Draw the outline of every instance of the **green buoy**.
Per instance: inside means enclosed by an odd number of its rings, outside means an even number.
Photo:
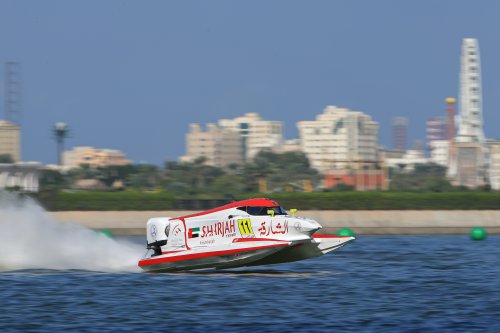
[[[348,236],[353,237],[355,236],[354,231],[348,228],[342,228],[338,230],[336,234],[339,236]]]
[[[473,227],[470,232],[470,235],[471,239],[476,240],[482,240],[486,238],[487,236],[487,232],[484,228],[480,227]]]
[[[98,233],[108,237],[111,238],[113,237],[113,235],[111,231],[107,230],[101,230],[99,231],[98,232]]]

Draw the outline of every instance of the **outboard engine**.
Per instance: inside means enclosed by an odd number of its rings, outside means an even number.
[[[149,219],[147,223],[147,248],[153,250],[154,252],[153,256],[160,255],[162,254],[161,247],[167,244],[170,228],[170,217],[158,217]]]

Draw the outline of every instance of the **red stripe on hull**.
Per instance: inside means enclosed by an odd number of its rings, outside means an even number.
[[[199,253],[192,254],[188,254],[176,256],[163,258],[149,259],[142,260],[138,262],[139,267],[152,265],[169,262],[173,262],[187,260],[191,260],[212,257],[224,255],[228,255],[238,253],[258,250],[279,247],[288,246],[288,242],[283,244],[276,244],[264,246],[258,246],[254,247],[237,249],[216,251]]]
[[[352,236],[343,236],[327,234],[315,234],[311,236],[314,238],[349,238]]]

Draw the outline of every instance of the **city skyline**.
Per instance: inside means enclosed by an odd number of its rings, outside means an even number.
[[[50,130],[54,123],[61,121],[68,123],[73,132],[66,147],[83,146],[107,147],[124,151],[134,162],[162,163],[165,159],[174,160],[185,153],[185,134],[190,123],[209,123],[225,118],[233,118],[249,112],[258,112],[266,119],[283,121],[285,138],[298,138],[297,121],[312,120],[325,106],[331,104],[366,113],[380,124],[379,142],[387,147],[391,147],[391,118],[398,116],[409,117],[408,142],[411,148],[416,139],[425,139],[426,118],[445,115],[444,97],[459,95],[460,46],[463,38],[477,38],[481,46],[483,92],[483,113],[486,137],[500,138],[496,125],[500,119],[500,46],[496,32],[500,26],[495,17],[500,5],[491,0],[475,4],[463,1],[421,2],[417,4],[402,4],[391,1],[371,2],[258,2],[248,3],[216,2],[165,3],[152,1],[144,4],[110,1],[105,3],[48,1],[42,3],[0,1],[0,63],[17,60],[22,66],[23,89],[22,114],[22,159],[54,163],[56,156]],[[4,118],[3,89],[1,89],[0,118]]]

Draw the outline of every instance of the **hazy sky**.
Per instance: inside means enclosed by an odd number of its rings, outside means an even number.
[[[328,103],[368,113],[380,123],[379,138],[382,144],[391,147],[391,119],[395,116],[407,116],[410,122],[409,142],[425,138],[425,121],[429,116],[444,115],[444,98],[458,94],[459,55],[462,38],[473,37],[479,39],[483,80],[483,113],[486,137],[500,138],[500,1],[421,0],[417,1],[333,1],[150,1],[46,1],[0,0],[0,77],[3,82],[3,62],[16,60],[22,64],[23,87],[22,122],[23,159],[56,162],[56,149],[49,130],[58,121],[67,122],[73,131],[66,148],[84,145],[122,150],[134,161],[160,164],[167,159],[172,160],[185,153],[185,135],[191,122],[205,123],[238,116],[248,112],[258,112],[267,120],[284,120],[286,138],[298,137],[296,121],[312,120]],[[0,118],[4,118],[3,90],[0,105]]]

